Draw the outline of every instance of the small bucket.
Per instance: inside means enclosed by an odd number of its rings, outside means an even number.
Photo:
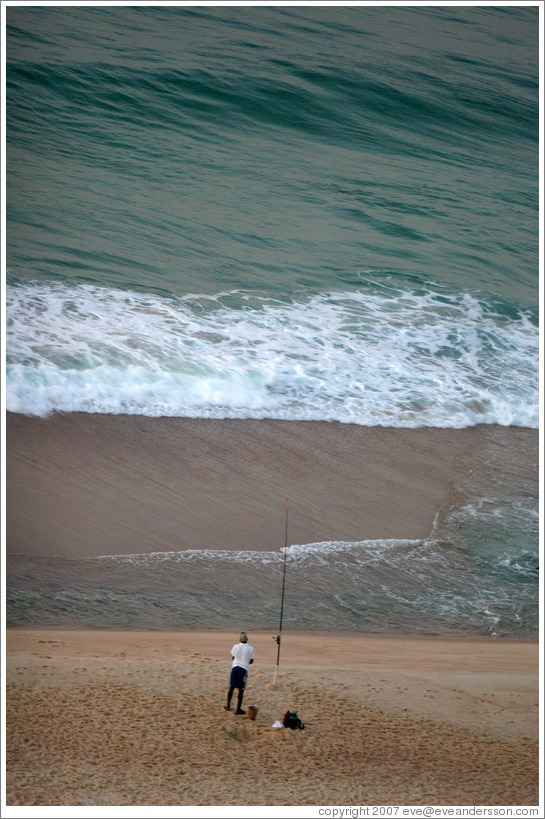
[[[258,712],[258,708],[253,706],[248,706],[247,718],[251,720],[255,720],[257,712]]]

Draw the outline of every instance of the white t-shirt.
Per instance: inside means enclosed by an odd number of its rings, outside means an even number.
[[[254,659],[254,648],[247,643],[243,643],[239,642],[233,646],[231,653],[233,657],[233,661],[232,668],[239,666],[247,670],[249,669],[250,661]]]

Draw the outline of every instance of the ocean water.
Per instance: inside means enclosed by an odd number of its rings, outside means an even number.
[[[64,411],[203,417],[341,421],[371,426],[464,427],[479,424],[539,427],[538,8],[529,7],[75,7],[7,7],[6,120],[7,134],[6,409],[39,416]],[[510,635],[536,634],[538,605],[538,488],[522,463],[506,484],[475,488],[449,515],[430,541],[291,546],[294,589],[285,617],[292,627]],[[282,553],[160,553],[156,555],[81,561],[9,558],[8,623],[21,624],[226,627],[235,598],[248,628],[272,626],[277,612]]]
[[[504,548],[486,556],[475,549],[436,541],[391,541],[329,542],[287,547],[284,629],[454,636],[529,638],[536,637],[538,561],[533,549]],[[228,628],[278,629],[284,557],[282,552],[245,552],[194,550],[81,559],[17,557],[11,560],[7,598],[8,625],[52,627],[177,629],[182,628]]]

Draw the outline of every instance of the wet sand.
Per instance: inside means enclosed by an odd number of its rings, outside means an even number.
[[[538,451],[538,430],[484,427],[459,430],[370,428],[326,422],[223,421],[74,414],[60,414],[44,419],[8,413],[6,434],[7,510],[7,553],[88,556],[206,548],[276,550],[284,546],[284,519],[286,499],[290,509],[290,543],[299,544],[323,541],[429,537],[437,515],[448,506],[456,478],[482,469],[487,459],[475,460],[475,454],[486,449],[494,437],[496,469],[508,469],[519,451]]]

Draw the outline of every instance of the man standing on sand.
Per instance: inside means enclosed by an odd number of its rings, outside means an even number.
[[[248,644],[248,638],[245,632],[241,632],[239,642],[232,647],[231,654],[233,661],[230,678],[230,683],[227,696],[227,703],[223,708],[229,712],[231,709],[231,700],[235,688],[238,688],[238,700],[236,714],[238,715],[247,713],[241,707],[247,680],[249,665],[253,663],[254,659],[254,648]]]

